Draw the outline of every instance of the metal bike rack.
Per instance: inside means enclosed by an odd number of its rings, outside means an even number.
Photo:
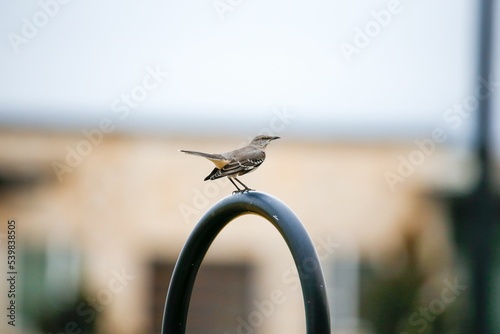
[[[201,263],[210,246],[217,236],[230,221],[244,214],[256,214],[266,219],[276,227],[288,245],[299,273],[305,308],[307,334],[330,334],[330,319],[324,279],[320,263],[313,244],[300,220],[285,204],[276,198],[261,192],[251,191],[228,196],[217,203],[205,213],[189,237],[180,254],[174,269],[166,299],[162,328],[162,334],[184,334],[186,329],[187,315],[194,282]]]

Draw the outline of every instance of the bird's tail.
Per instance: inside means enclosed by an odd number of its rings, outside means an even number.
[[[229,162],[225,157],[220,154],[210,154],[196,151],[182,150],[178,150],[181,152],[193,155],[204,157],[211,161],[215,164],[218,169],[222,168]]]
[[[223,160],[224,158],[219,154],[212,154],[195,151],[183,150],[178,150],[181,152],[193,155],[204,157],[211,160]]]

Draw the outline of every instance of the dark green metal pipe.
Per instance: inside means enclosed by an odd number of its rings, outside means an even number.
[[[217,236],[228,223],[239,216],[247,214],[255,214],[263,217],[273,224],[283,237],[290,250],[299,273],[304,301],[307,334],[322,334],[330,333],[330,318],[325,286],[321,265],[313,244],[300,220],[284,203],[274,197],[264,193],[253,191],[228,196],[217,203],[205,213],[189,237],[180,254],[174,269],[166,299],[162,329],[162,334],[185,334],[187,317],[192,290],[198,270],[210,246]]]

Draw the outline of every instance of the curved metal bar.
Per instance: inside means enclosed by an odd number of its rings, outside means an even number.
[[[307,334],[317,334],[330,333],[330,319],[324,279],[319,260],[313,244],[300,220],[284,203],[272,196],[260,192],[252,191],[228,196],[217,203],[205,213],[189,237],[180,254],[174,269],[166,299],[162,329],[162,334],[184,334],[186,329],[187,315],[193,286],[199,267],[211,244],[224,227],[232,220],[239,216],[252,213],[262,216],[274,225],[286,241],[298,270],[304,300]]]

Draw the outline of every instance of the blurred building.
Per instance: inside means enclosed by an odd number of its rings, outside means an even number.
[[[1,321],[1,332],[22,333],[159,333],[168,280],[180,250],[197,221],[210,206],[234,190],[228,180],[202,182],[213,166],[209,161],[179,153],[179,148],[213,152],[227,151],[251,138],[163,137],[111,134],[95,131],[83,133],[52,133],[2,129],[0,136],[0,209],[3,224],[13,218],[17,227],[18,271],[17,326],[13,328]],[[258,171],[242,178],[247,185],[278,197],[300,217],[316,246],[327,278],[334,333],[435,333],[444,328],[452,331],[459,326],[467,305],[467,278],[457,261],[448,209],[437,194],[465,192],[473,184],[476,174],[468,154],[444,148],[431,141],[401,144],[304,141],[284,137],[269,146],[267,160]],[[188,333],[303,333],[305,328],[303,303],[297,274],[285,243],[271,225],[259,217],[245,216],[230,224],[212,246],[197,279],[190,309]],[[3,227],[0,235],[5,245],[7,229]],[[7,281],[1,280],[0,291],[7,291]],[[0,293],[2,305],[7,305],[6,294]]]

